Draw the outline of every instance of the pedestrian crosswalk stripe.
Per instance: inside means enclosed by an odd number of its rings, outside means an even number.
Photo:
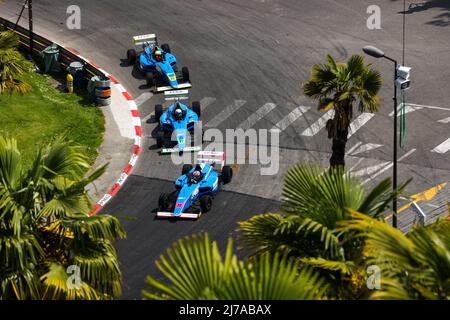
[[[243,129],[244,131],[249,129],[254,126],[257,122],[263,118],[276,107],[276,104],[272,103],[266,103],[254,113],[245,120],[237,127]]]
[[[420,110],[424,108],[423,106],[410,104],[406,104],[405,107],[405,114]],[[400,116],[400,112],[401,106],[398,106],[397,111],[397,116]],[[388,115],[391,117],[395,116],[394,115],[394,112],[392,112]]]
[[[310,109],[310,107],[300,106],[296,108],[285,117],[276,124],[275,125],[271,130],[275,130],[282,131],[286,129],[288,127],[300,117]]]
[[[441,123],[445,123],[444,124],[450,123],[450,117],[449,117],[442,119],[437,122]]]
[[[212,97],[205,97],[200,100],[201,109],[202,111],[205,110],[205,109],[216,101],[216,98]]]
[[[350,155],[354,156],[358,154],[362,153],[379,148],[383,146],[384,145],[378,144],[369,143],[362,145],[358,145],[353,148],[350,151],[349,149],[348,155]]]
[[[316,135],[319,131],[325,127],[327,121],[332,118],[332,117],[334,113],[334,109],[330,109],[320,118],[302,133],[301,135],[306,136],[312,136]]]
[[[354,134],[365,124],[376,115],[373,113],[362,113],[353,121],[351,122],[349,130],[348,138],[349,138]]]
[[[393,162],[388,162],[387,166],[385,162],[381,168],[383,168],[377,172],[372,176],[363,181],[363,184],[365,184],[374,179],[386,171],[393,167]],[[412,149],[398,159],[398,161],[402,161],[416,151],[416,149]]]
[[[147,101],[153,97],[153,93],[149,92],[145,92],[143,93],[135,99],[137,106],[139,106],[143,104]]]
[[[450,149],[450,138],[449,138],[439,145],[432,150],[432,152],[443,154],[449,151]]]
[[[224,109],[212,119],[208,122],[207,122],[205,126],[208,127],[213,128],[218,126],[240,108],[247,102],[244,100],[235,100],[234,103],[228,106]]]

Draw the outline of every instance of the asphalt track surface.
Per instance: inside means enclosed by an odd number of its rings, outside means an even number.
[[[36,30],[70,45],[115,75],[136,99],[148,91],[141,77],[124,64],[125,52],[131,45],[131,36],[155,32],[162,41],[170,44],[181,65],[189,65],[193,84],[191,100],[211,101],[202,116],[204,122],[208,122],[237,100],[246,101],[238,111],[219,121],[218,129],[236,128],[269,102],[277,105],[252,125],[253,129],[271,128],[298,106],[312,107],[305,115],[283,130],[280,136],[280,170],[275,176],[261,176],[257,165],[240,165],[234,179],[214,201],[213,210],[197,221],[162,221],[153,219],[159,193],[173,189],[173,180],[182,170],[152,149],[155,142],[151,136],[155,126],[150,115],[155,104],[163,100],[161,96],[154,96],[139,106],[144,121],[144,150],[134,174],[115,198],[109,203],[104,212],[127,218],[123,223],[128,232],[128,239],[117,244],[124,277],[123,299],[139,299],[146,274],[159,276],[154,264],[155,259],[175,240],[194,233],[206,231],[223,246],[227,238],[234,233],[238,222],[258,213],[276,211],[284,172],[290,165],[302,160],[315,160],[327,165],[331,143],[323,130],[312,136],[303,136],[302,132],[313,125],[322,115],[315,110],[314,103],[302,94],[301,83],[309,78],[311,64],[322,62],[328,52],[340,61],[360,52],[364,45],[373,44],[383,49],[387,55],[401,59],[402,19],[402,1],[380,0],[244,0],[209,0],[75,1],[41,1],[34,3]],[[399,166],[399,181],[415,177],[408,191],[414,193],[450,179],[450,164],[447,153],[429,152],[450,136],[449,123],[439,121],[449,116],[450,76],[450,3],[443,1],[429,1],[429,5],[410,9],[407,16],[407,49],[405,65],[413,67],[413,88],[407,92],[408,102],[437,108],[418,108],[407,115],[408,137],[407,146],[398,156],[407,155]],[[383,109],[350,138],[348,148],[358,144],[374,143],[380,146],[347,159],[348,166],[358,165],[359,169],[391,161],[392,154],[392,84],[386,80],[381,92]],[[67,6],[75,4],[82,9],[82,30],[69,30],[65,27]],[[370,30],[366,27],[367,7],[374,4],[379,5],[382,13],[382,30]],[[392,64],[385,60],[368,59],[388,79],[393,76]],[[20,1],[7,1],[1,10],[11,17],[20,10]],[[391,169],[370,180],[369,185],[391,174]]]

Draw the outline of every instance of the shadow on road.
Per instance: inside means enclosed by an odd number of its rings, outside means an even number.
[[[450,0],[431,0],[429,1],[417,1],[409,4],[407,11],[401,11],[397,13],[402,14],[412,14],[432,9],[439,9],[444,12],[434,17],[432,21],[427,22],[426,24],[431,25],[443,27],[450,26]],[[399,0],[391,0],[394,1],[401,1]]]

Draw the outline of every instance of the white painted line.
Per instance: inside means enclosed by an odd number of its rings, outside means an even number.
[[[140,106],[149,100],[153,97],[153,93],[149,92],[145,92],[140,95],[140,96],[135,99],[137,106]]]
[[[276,130],[281,132],[287,128],[312,107],[310,107],[300,106],[296,108],[285,117],[276,124],[275,125],[271,130]]]
[[[116,84],[116,88],[122,93],[127,91],[126,90],[121,84]]]
[[[373,176],[363,181],[363,184],[365,184],[372,180],[386,171],[393,167],[393,163],[391,161],[389,164],[379,171]],[[403,160],[416,151],[416,149],[411,149],[410,151],[405,154],[397,160],[399,162]]]
[[[219,113],[204,126],[207,127],[213,128],[218,126],[240,108],[247,102],[244,100],[235,100],[234,103],[228,106]]]
[[[360,141],[356,143],[353,147],[348,150],[346,154],[349,155],[351,155],[361,144],[362,146],[362,142]]]
[[[364,160],[366,159],[363,158],[359,158],[358,161],[347,171],[351,172]]]
[[[370,175],[374,173],[378,172],[384,167],[393,163],[388,161],[389,162],[383,162],[383,163],[372,166],[367,167],[353,173],[354,176],[361,176]]]
[[[450,117],[449,117],[442,119],[437,122],[441,123],[445,123],[444,124],[450,123]]]
[[[448,139],[433,149],[432,152],[443,154],[449,151],[450,149],[450,138]]]
[[[212,97],[204,97],[204,98],[200,100],[201,109],[202,111],[206,109],[209,105],[213,104],[216,100],[216,98]]]
[[[362,153],[379,148],[383,146],[384,145],[369,143],[368,143],[354,149],[351,153],[349,152],[348,154],[353,156],[358,154]]]
[[[424,105],[408,103],[408,105],[415,107],[418,107],[430,109],[434,109],[441,110],[450,111],[450,109],[448,108],[439,107],[435,106]]]
[[[254,126],[257,122],[263,118],[276,107],[276,104],[272,103],[266,103],[254,113],[245,120],[237,127],[243,129],[244,131],[249,129]]]
[[[405,106],[405,114],[420,110],[424,108],[423,106],[408,104],[408,102]],[[397,115],[399,118],[400,114],[401,106],[398,106],[397,111]],[[394,112],[392,112],[388,115],[391,117],[395,116],[394,115]]]
[[[330,109],[320,118],[302,133],[301,135],[306,136],[312,136],[316,135],[319,131],[325,127],[327,121],[332,118],[332,117],[334,113],[334,109]]]
[[[362,113],[353,121],[351,122],[349,130],[348,138],[349,138],[354,134],[371,119],[376,115],[373,113]]]

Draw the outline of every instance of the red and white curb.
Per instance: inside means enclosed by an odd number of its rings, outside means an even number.
[[[141,152],[141,146],[142,130],[141,121],[137,105],[133,98],[117,80],[117,79],[96,64],[83,57],[76,51],[69,48],[64,48],[69,51],[92,66],[105,75],[105,77],[109,78],[115,87],[123,96],[126,100],[132,117],[132,124],[134,128],[135,135],[134,136],[134,144],[131,157],[127,165],[123,169],[121,175],[112,187],[95,205],[90,215],[95,215],[114,197],[130,175],[133,170]]]

